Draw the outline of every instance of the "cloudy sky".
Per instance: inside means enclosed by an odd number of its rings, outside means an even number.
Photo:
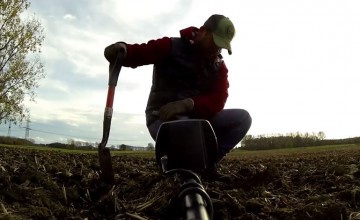
[[[298,132],[325,132],[327,138],[344,138],[360,136],[360,104],[359,100],[360,64],[360,0],[301,0],[296,1],[278,0],[237,1],[229,0],[216,1],[210,0],[151,0],[105,0],[32,0],[29,13],[34,14],[42,23],[46,37],[42,49],[41,58],[45,64],[46,78],[40,82],[41,86],[37,90],[36,102],[27,104],[31,111],[30,136],[38,143],[65,142],[69,139],[97,142],[101,142],[103,115],[107,93],[108,65],[103,56],[103,51],[106,46],[117,41],[124,41],[128,43],[141,43],[165,36],[178,36],[180,29],[190,26],[200,26],[212,13],[224,14],[232,20],[236,28],[236,35],[232,43],[233,55],[224,54],[224,59],[229,69],[230,92],[226,108],[245,108],[252,114],[253,123],[249,133],[253,135]],[[109,144],[127,144],[144,146],[153,141],[148,133],[145,123],[144,111],[151,83],[152,66],[145,66],[134,69],[122,68],[116,90],[111,130]],[[26,124],[11,126],[11,136],[24,137]],[[8,135],[8,125],[1,125],[1,135]]]

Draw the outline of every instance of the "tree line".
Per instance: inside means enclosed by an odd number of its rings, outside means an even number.
[[[34,142],[31,140],[27,140],[22,138],[10,137],[4,136],[0,136],[0,144],[11,145],[25,145],[30,146],[34,145]]]
[[[248,150],[265,150],[287,148],[307,147],[316,146],[335,145],[340,144],[360,144],[360,137],[356,137],[343,139],[325,139],[325,132],[313,133],[302,133],[296,132],[298,133],[292,133],[285,135],[278,134],[269,136],[263,135],[254,136],[250,135],[246,135],[242,141],[241,145],[241,149]]]
[[[81,141],[77,141],[73,139],[68,139],[66,143],[55,142],[47,144],[36,144],[34,140],[32,139],[26,139],[14,137],[6,136],[0,136],[0,144],[9,145],[35,146],[54,148],[58,148],[72,150],[94,150],[94,151],[98,150],[98,147],[99,143],[93,143]],[[148,143],[147,146],[141,147],[143,146],[134,146],[122,144],[108,146],[111,150],[116,151],[136,151],[140,150],[153,151],[155,150],[155,147],[153,143]]]

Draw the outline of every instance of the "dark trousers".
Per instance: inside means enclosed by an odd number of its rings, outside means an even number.
[[[219,161],[237,145],[244,137],[250,128],[252,121],[250,114],[244,109],[224,109],[218,113],[208,121],[209,121],[214,131],[217,138],[218,146],[218,161]],[[155,141],[160,125],[164,122],[161,120],[157,120],[148,127],[150,134]],[[187,119],[189,117],[182,117],[178,120]]]

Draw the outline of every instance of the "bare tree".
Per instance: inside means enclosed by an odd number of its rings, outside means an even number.
[[[320,132],[319,130],[318,135],[319,140],[324,140],[326,137],[325,132],[321,131]]]
[[[29,8],[30,4],[27,0],[2,0],[0,3],[0,88],[0,123],[7,121],[21,122],[25,118],[29,117],[29,112],[24,103],[27,98],[31,101],[34,101],[35,94],[35,90],[39,85],[39,80],[45,77],[43,65],[39,58],[40,48],[44,38],[43,29],[39,21],[33,15],[23,19],[24,12]]]

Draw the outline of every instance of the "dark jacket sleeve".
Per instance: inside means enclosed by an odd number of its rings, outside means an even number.
[[[171,40],[169,37],[165,37],[160,39],[155,40],[151,40],[146,43],[140,44],[127,44],[127,54],[126,58],[124,62],[124,66],[129,67],[135,68],[139,66],[157,63],[170,54],[171,50]]]
[[[206,94],[200,96],[192,97],[194,101],[194,107],[192,113],[193,117],[209,118],[213,116],[224,108],[228,95],[229,82],[228,81],[228,69],[223,61],[220,69],[219,76],[213,83],[211,87],[212,88],[210,92]]]

